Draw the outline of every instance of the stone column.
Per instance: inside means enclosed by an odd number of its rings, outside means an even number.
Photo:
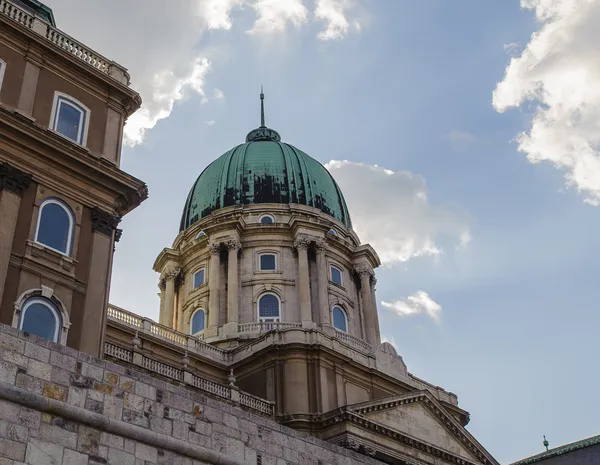
[[[370,296],[372,304],[373,320],[375,331],[375,346],[379,346],[381,343],[380,329],[378,315],[377,302],[375,294],[375,288],[377,280],[374,274],[371,278],[370,285],[370,290],[371,294]]]
[[[326,240],[320,240],[316,242],[317,268],[318,298],[320,317],[320,322],[322,326],[331,326],[331,313],[329,308],[328,289],[328,271],[325,256],[326,244]]]
[[[36,52],[30,49],[26,56],[25,68],[17,107],[20,112],[28,116],[32,116],[32,111],[34,105],[40,69],[43,65],[43,57]]]
[[[165,319],[164,314],[165,297],[166,283],[162,275],[158,282],[160,303],[159,310],[159,322],[160,324],[164,324]]]
[[[300,306],[302,327],[314,327],[314,323],[312,320],[312,315],[310,289],[310,281],[308,261],[308,253],[307,253],[310,242],[309,238],[297,238],[294,243],[294,247],[296,248],[298,255],[298,263],[299,267],[298,272],[298,282],[300,302]]]
[[[228,327],[225,334],[237,333],[237,326],[239,318],[239,311],[238,307],[239,297],[238,255],[238,252],[241,248],[241,243],[236,239],[231,239],[226,243],[228,250],[228,273],[227,277],[228,281],[227,298],[227,323]]]
[[[10,259],[21,199],[21,197],[30,184],[32,176],[17,169],[6,163],[0,163],[0,304],[2,301]]]
[[[113,255],[114,241],[114,232],[121,219],[120,216],[107,212],[95,207],[92,211],[92,244],[90,252],[90,262],[85,301],[83,310],[82,327],[79,350],[97,357],[102,353],[102,347],[108,302],[109,288],[110,282],[109,278]],[[79,308],[72,311],[81,311]]]
[[[374,306],[372,301],[371,280],[373,273],[372,269],[368,267],[359,267],[355,269],[356,273],[360,276],[363,317],[365,324],[365,332],[367,341],[375,347],[376,347],[377,332],[375,327],[376,323],[376,317],[374,317]]]
[[[170,328],[174,328],[175,293],[175,282],[182,271],[178,268],[169,268],[163,274],[163,278],[165,282],[164,300],[163,307],[163,317],[160,323]]]
[[[211,335],[216,335],[216,329],[219,323],[219,298],[220,276],[220,243],[213,243],[208,245],[209,251],[211,255],[209,274],[209,303],[208,326]]]

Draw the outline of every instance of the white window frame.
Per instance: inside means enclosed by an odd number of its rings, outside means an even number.
[[[6,68],[7,66],[6,62],[4,60],[0,59],[0,91],[2,88],[2,86]]]
[[[59,343],[60,332],[62,328],[62,324],[61,317],[59,312],[52,303],[46,299],[42,297],[34,297],[27,300],[23,306],[21,311],[19,324],[18,329],[22,331],[27,311],[30,306],[36,303],[40,303],[51,311],[55,319],[55,327],[54,336],[51,342]]]
[[[258,222],[261,224],[275,224],[276,221],[274,216],[270,214],[264,214],[259,217]],[[271,219],[273,221],[270,223],[262,223],[263,218],[264,218],[267,217]]]
[[[55,91],[50,121],[50,128],[55,132],[65,138],[86,147],[88,134],[90,114],[90,109],[74,98],[61,92]],[[58,124],[58,117],[60,114],[60,109],[63,104],[70,105],[81,112],[79,130],[77,140],[75,141],[59,132],[57,128]]]
[[[203,333],[206,329],[207,325],[207,313],[205,309],[201,307],[198,307],[192,314],[190,320],[190,335],[195,335]],[[192,332],[193,328],[193,324],[194,316],[201,310],[204,314],[204,326],[202,330],[195,333]]]
[[[257,300],[257,318],[258,322],[263,323],[278,323],[282,321],[282,304],[281,299],[276,293],[272,292],[263,292]],[[262,298],[267,295],[271,295],[275,296],[278,302],[279,315],[277,318],[273,317],[260,317],[260,302]],[[268,320],[277,320],[275,321],[266,321]]]
[[[35,242],[46,248],[66,256],[71,256],[73,245],[73,241],[75,226],[75,219],[72,210],[66,203],[54,198],[46,198],[41,204],[38,211],[37,221],[34,239]],[[69,231],[67,239],[67,251],[61,251],[43,243],[38,241],[38,237],[43,209],[47,204],[56,204],[65,210],[69,218]]]
[[[206,284],[206,267],[203,266],[195,271],[192,276],[192,281],[193,289],[197,289],[205,284]],[[204,271],[203,281],[200,285],[196,286],[195,282],[195,278],[198,273],[202,271]]]
[[[343,287],[344,285],[344,274],[342,268],[336,265],[330,264],[330,267],[329,272],[330,270],[329,277],[330,281],[334,284]],[[339,271],[340,275],[340,284],[336,283],[333,279],[333,269],[335,269]]]
[[[331,309],[331,321],[334,328],[339,331],[347,333],[349,332],[349,322],[348,315],[344,308],[338,304],[335,304]],[[337,308],[340,309],[344,316],[346,328],[346,330],[343,330],[335,326],[334,314],[334,310]]]
[[[278,269],[278,254],[274,252],[262,252],[258,253],[258,270],[264,272],[276,272]],[[264,255],[273,255],[275,259],[275,265],[274,269],[262,269],[261,265],[262,265],[261,261],[261,257]]]

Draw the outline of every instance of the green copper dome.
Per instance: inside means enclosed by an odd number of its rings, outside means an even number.
[[[300,204],[316,208],[338,220],[350,228],[351,222],[343,195],[334,179],[323,165],[302,151],[291,145],[282,142],[277,132],[264,126],[264,115],[263,125],[249,133],[244,144],[239,145],[225,153],[205,168],[192,187],[185,204],[180,226],[181,232],[200,219],[221,208],[230,206],[268,203],[291,204]]]

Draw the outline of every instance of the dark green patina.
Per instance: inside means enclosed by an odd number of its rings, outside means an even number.
[[[52,9],[37,0],[13,0],[14,3],[23,8],[31,12],[54,27],[56,26]]]
[[[291,145],[282,142],[278,133],[264,125],[264,106],[261,105],[261,126],[249,133],[244,144],[238,145],[221,156],[209,165],[200,175],[194,184],[187,198],[180,225],[180,231],[184,230],[200,219],[221,208],[231,206],[269,203],[290,204],[299,204],[317,208],[340,221],[348,227],[352,226],[343,195],[334,179],[323,165],[305,153]],[[261,104],[263,95],[261,91]]]
[[[564,455],[583,449],[594,446],[600,445],[600,436],[595,436],[586,439],[551,449],[537,455],[514,462],[512,465],[531,465],[539,463],[551,458]]]

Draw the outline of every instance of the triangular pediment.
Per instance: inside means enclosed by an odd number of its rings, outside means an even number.
[[[427,444],[474,464],[498,464],[493,458],[453,416],[427,391],[419,391],[400,396],[348,406],[348,410],[365,418],[375,425],[380,425],[387,429],[395,431],[420,443]]]

